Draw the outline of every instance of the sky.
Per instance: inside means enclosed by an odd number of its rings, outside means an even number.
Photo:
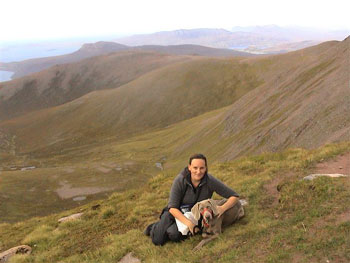
[[[274,25],[283,26],[288,26],[292,25],[308,27],[335,29],[350,29],[349,8],[348,0],[267,0],[242,0],[238,1],[230,0],[137,0],[44,0],[2,0],[0,4],[0,42],[27,40],[56,39],[91,36],[100,36],[113,35],[118,36],[181,29],[206,28],[220,28],[229,29],[236,26]]]

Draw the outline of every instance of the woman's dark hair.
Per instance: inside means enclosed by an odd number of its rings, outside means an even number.
[[[194,154],[190,157],[189,162],[190,166],[193,159],[201,159],[205,161],[205,165],[207,168],[207,161],[206,157],[202,154]]]

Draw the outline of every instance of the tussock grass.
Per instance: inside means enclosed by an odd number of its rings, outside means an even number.
[[[143,235],[143,230],[149,223],[157,220],[161,210],[166,204],[171,183],[174,177],[175,170],[161,172],[142,187],[122,193],[114,193],[106,200],[96,202],[78,208],[86,213],[81,220],[59,224],[55,221],[63,214],[42,218],[35,218],[21,223],[0,225],[1,247],[5,249],[23,242],[34,246],[32,256],[15,256],[11,262],[117,262],[128,252],[145,262],[291,262],[296,259],[300,262],[314,262],[331,261],[346,262],[350,260],[349,250],[347,245],[350,241],[350,222],[338,220],[340,216],[347,212],[350,199],[350,181],[345,178],[318,178],[311,182],[300,179],[311,171],[315,164],[331,159],[350,150],[350,143],[329,144],[316,150],[290,149],[280,153],[268,153],[243,158],[230,162],[216,164],[210,167],[211,172],[241,194],[249,203],[245,208],[246,216],[233,226],[226,228],[223,234],[216,240],[206,245],[204,249],[195,253],[191,251],[202,237],[197,236],[180,243],[168,243],[162,247],[157,247],[152,244],[149,238]],[[280,187],[275,196],[271,196],[266,186],[278,178]],[[97,202],[101,207],[92,209]],[[280,200],[273,203],[273,199]]]

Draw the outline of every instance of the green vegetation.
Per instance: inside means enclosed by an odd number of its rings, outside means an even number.
[[[162,247],[157,247],[152,244],[149,238],[143,235],[143,230],[147,224],[157,220],[158,214],[166,203],[171,183],[179,167],[166,169],[155,176],[146,184],[140,188],[110,195],[107,200],[96,201],[69,211],[41,218],[34,218],[20,223],[0,225],[1,250],[24,243],[33,247],[33,255],[26,256],[20,255],[13,258],[12,262],[116,262],[129,252],[146,262],[225,262],[290,262],[297,257],[297,262],[312,262],[333,261],[346,262],[350,260],[350,252],[347,245],[350,241],[350,222],[342,219],[349,211],[348,204],[350,200],[350,180],[343,178],[319,178],[312,181],[305,181],[300,179],[309,173],[318,162],[323,162],[350,151],[350,143],[339,143],[325,146],[314,150],[290,149],[280,153],[270,153],[242,158],[231,162],[219,163],[210,166],[210,171],[240,193],[249,203],[245,208],[246,216],[238,223],[226,229],[218,239],[208,244],[200,251],[195,253],[191,251],[201,238],[197,236],[180,243],[168,243]],[[80,220],[58,224],[56,219],[82,210],[85,214]],[[272,191],[270,186],[275,184],[278,178],[277,190]]]
[[[54,68],[44,82],[34,79],[34,84],[51,82],[54,90],[46,89],[43,94],[60,104],[56,98],[62,95],[57,89],[65,82],[78,99],[59,106],[28,113],[19,117],[0,122],[0,222],[0,252],[23,243],[32,245],[33,253],[29,256],[16,256],[11,262],[116,262],[130,251],[144,262],[296,262],[349,261],[350,252],[346,245],[349,241],[349,180],[342,178],[319,178],[311,182],[301,180],[316,164],[350,151],[350,142],[326,145],[325,141],[340,142],[348,139],[348,115],[345,100],[348,90],[345,82],[347,69],[343,55],[348,43],[340,43],[337,48],[328,49],[327,45],[283,55],[248,59],[225,59],[155,56],[150,53],[129,55],[112,54],[98,59],[98,63],[91,67],[84,63]],[[249,202],[244,219],[228,229],[216,240],[197,253],[191,251],[200,240],[199,236],[178,244],[169,243],[163,247],[156,247],[142,234],[144,227],[158,219],[158,215],[167,202],[170,187],[174,177],[186,164],[188,156],[195,152],[205,153],[209,159],[210,171],[237,191]],[[12,105],[4,104],[3,118],[7,119],[12,106],[19,104],[27,112],[37,108],[32,102],[37,102],[19,90],[21,100]],[[84,212],[82,219],[59,224],[58,219],[79,212]],[[286,149],[292,145],[302,145],[310,149]],[[105,90],[95,91],[80,97],[88,88]],[[248,156],[263,151],[276,152]],[[146,59],[135,68],[135,61]],[[319,149],[310,150],[317,145],[325,145]],[[242,157],[230,162],[222,161]],[[35,91],[43,89],[34,85]],[[119,63],[112,62],[118,57]]]

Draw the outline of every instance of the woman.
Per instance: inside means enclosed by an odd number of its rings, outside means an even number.
[[[194,234],[195,225],[187,218],[183,214],[181,210],[185,209],[190,210],[194,204],[200,201],[211,198],[214,192],[227,199],[227,200],[222,206],[218,206],[219,217],[227,210],[235,205],[240,205],[238,199],[239,195],[234,191],[223,183],[208,173],[207,160],[205,156],[201,154],[195,154],[190,157],[188,166],[175,178],[171,188],[168,205],[162,212],[159,222],[149,225],[145,231],[145,234],[151,236],[152,242],[156,245],[163,245],[167,240],[180,241],[186,238],[179,232],[175,222],[175,218],[180,221],[188,227],[192,234]]]

